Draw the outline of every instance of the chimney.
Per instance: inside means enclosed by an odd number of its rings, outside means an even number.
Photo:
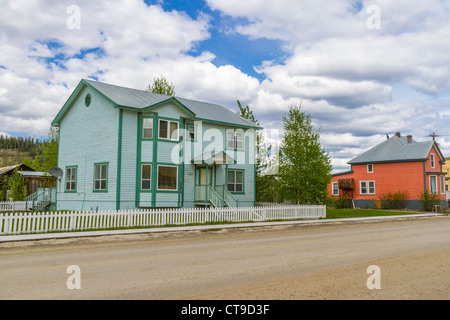
[[[406,136],[407,140],[407,143],[412,143],[412,135],[408,135]]]
[[[396,132],[395,134],[397,137],[401,137],[401,136],[400,132]]]

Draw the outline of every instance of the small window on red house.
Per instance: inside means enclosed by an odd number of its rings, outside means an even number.
[[[367,172],[369,173],[373,173],[373,164],[367,164]]]
[[[435,168],[435,155],[432,153],[431,152],[430,157],[431,168]]]

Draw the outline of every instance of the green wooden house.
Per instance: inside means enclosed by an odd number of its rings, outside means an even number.
[[[164,95],[82,79],[53,121],[52,126],[59,127],[58,167],[64,172],[57,185],[57,210],[113,210],[139,208],[217,206],[253,206],[255,201],[255,131],[262,128],[219,105]]]

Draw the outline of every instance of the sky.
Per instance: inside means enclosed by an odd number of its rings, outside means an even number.
[[[429,141],[433,132],[445,157],[450,155],[450,0],[334,0],[194,0],[190,1],[148,0],[118,0],[98,1],[78,0],[0,0],[0,135],[46,137],[52,121],[82,78],[145,90],[157,77],[164,76],[175,85],[176,96],[220,104],[234,111],[238,110],[237,100],[250,107],[263,128],[267,141],[275,143],[282,137],[282,117],[292,105],[300,105],[311,117],[315,128],[321,132],[321,143],[330,155],[335,172],[349,169],[348,161],[400,131],[402,135],[411,134],[416,141]]]

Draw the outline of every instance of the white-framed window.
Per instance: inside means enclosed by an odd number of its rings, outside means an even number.
[[[228,178],[227,176],[228,190],[231,192],[243,193],[244,191],[244,171],[242,170],[228,170]]]
[[[360,181],[360,194],[375,194],[375,181]]]
[[[152,139],[153,137],[153,118],[143,118],[143,132],[142,137],[145,139]]]
[[[178,166],[164,165],[158,165],[157,170],[157,188],[158,190],[162,190],[177,191],[178,171]]]
[[[429,178],[429,185],[430,193],[437,194],[437,176],[435,175],[430,175]]]
[[[188,125],[188,139],[191,140],[196,140],[196,130],[195,125]]]
[[[97,163],[99,164],[94,164],[94,191],[107,191],[108,167],[108,163]]]
[[[76,192],[76,185],[77,171],[77,167],[75,166],[71,166],[73,167],[66,167],[66,172],[65,187],[65,191],[70,192]]]
[[[159,138],[162,139],[170,140],[174,141],[178,141],[179,137],[178,126],[179,128],[179,123],[178,121],[174,121],[162,119],[160,119],[159,122]]]
[[[373,164],[367,164],[367,172],[369,173],[373,173],[374,171]]]
[[[244,148],[244,132],[241,130],[228,130],[227,133],[227,147],[228,149],[232,149],[243,150]]]
[[[141,190],[151,190],[151,164],[142,164],[141,169]]]
[[[441,194],[445,194],[446,192],[445,180],[445,176],[443,175],[441,175],[440,178],[440,184]]]
[[[430,156],[430,162],[431,168],[435,168],[435,157],[434,153],[431,153]]]
[[[332,195],[335,196],[339,196],[339,193],[338,182],[332,182]]]

